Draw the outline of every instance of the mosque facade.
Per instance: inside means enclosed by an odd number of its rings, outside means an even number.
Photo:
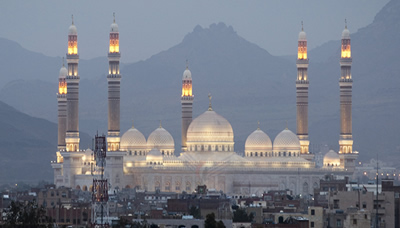
[[[134,188],[148,191],[183,192],[193,192],[198,185],[207,185],[208,188],[234,195],[260,194],[265,191],[290,189],[295,194],[310,194],[319,184],[319,180],[326,174],[349,176],[353,174],[358,153],[353,150],[351,110],[352,106],[352,88],[350,35],[347,25],[342,34],[341,60],[340,58],[341,74],[339,78],[341,127],[338,153],[332,150],[324,156],[323,167],[317,167],[314,161],[314,155],[309,152],[308,123],[308,91],[309,83],[306,33],[302,30],[299,34],[297,66],[298,72],[295,82],[296,86],[297,124],[296,134],[287,128],[282,130],[273,140],[259,127],[248,136],[245,145],[245,152],[242,157],[235,152],[234,132],[229,121],[213,110],[211,99],[207,111],[193,119],[192,112],[194,97],[192,93],[192,75],[187,66],[183,73],[181,102],[182,112],[182,146],[179,157],[175,155],[175,142],[171,134],[161,125],[150,134],[147,140],[143,134],[133,126],[121,136],[120,129],[120,90],[121,76],[119,66],[120,59],[119,44],[119,29],[114,19],[110,29],[108,86],[108,122],[106,167],[104,172],[111,189]],[[54,173],[54,183],[57,187],[64,186],[90,191],[92,187],[92,180],[100,174],[95,168],[92,149],[80,150],[79,145],[79,89],[77,28],[72,21],[68,34],[67,68],[63,65],[59,73],[58,112],[58,143],[57,160],[51,162]]]

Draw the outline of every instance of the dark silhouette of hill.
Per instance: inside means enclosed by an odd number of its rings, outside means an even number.
[[[57,125],[44,119],[40,118],[32,117],[26,114],[20,112],[3,102],[0,102],[0,144],[2,145],[0,151],[0,183],[18,181],[34,182],[40,180],[52,180],[53,176],[52,170],[50,165],[50,161],[55,159],[55,152],[57,148]],[[82,134],[81,139],[86,144],[90,143],[90,137],[86,134]]]

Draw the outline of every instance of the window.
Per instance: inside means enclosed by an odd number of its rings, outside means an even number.
[[[337,219],[336,224],[337,227],[342,227],[342,224],[341,219]]]
[[[314,227],[314,222],[311,222],[310,227]]]
[[[315,215],[315,210],[313,208],[311,211],[311,215]]]
[[[357,219],[353,219],[353,225],[357,225]]]

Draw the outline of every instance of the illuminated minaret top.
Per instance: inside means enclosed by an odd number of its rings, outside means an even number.
[[[74,24],[73,15],[72,18],[72,23],[70,27],[69,26],[68,39],[68,55],[76,55],[78,54],[77,39],[77,29],[75,25]]]
[[[188,64],[186,61],[186,68],[184,72],[183,71],[182,84],[182,94],[181,98],[182,112],[182,151],[187,151],[187,131],[190,124],[192,120],[192,115],[193,101],[194,97],[192,91],[192,76],[191,72],[188,68]]]
[[[69,28],[68,37],[68,50],[67,55],[68,71],[68,75],[66,76],[67,88],[67,112],[66,147],[66,151],[79,151],[79,144],[80,140],[79,135],[79,84],[80,78],[78,72],[78,65],[79,61],[77,37],[77,29],[74,23],[73,16],[72,17],[72,23]]]
[[[107,77],[108,85],[108,135],[107,137],[108,151],[118,151],[120,147],[120,85],[121,77],[119,65],[120,65],[120,58],[121,56],[119,50],[119,31],[118,26],[115,21],[115,12],[114,14],[114,19],[111,25],[109,39],[110,38],[108,60],[109,58],[109,69]]]
[[[297,117],[296,121],[297,125],[297,135],[299,139],[301,147],[301,155],[308,160],[312,160],[313,156],[309,152],[308,126],[308,89],[309,85],[308,76],[308,69],[309,61],[307,57],[307,41],[306,34],[303,28],[303,21],[302,23],[302,29],[299,34],[298,41],[298,57],[296,62],[297,68],[296,91]]]

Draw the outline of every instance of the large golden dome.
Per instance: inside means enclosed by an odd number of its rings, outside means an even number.
[[[223,117],[211,109],[205,112],[192,121],[188,128],[187,135],[187,143],[189,151],[233,151],[234,139],[234,135],[232,127],[228,121]]]
[[[229,122],[223,117],[212,110],[208,110],[196,118],[192,122],[189,126],[187,133],[187,141],[190,142],[233,142],[234,138],[233,130]]]

